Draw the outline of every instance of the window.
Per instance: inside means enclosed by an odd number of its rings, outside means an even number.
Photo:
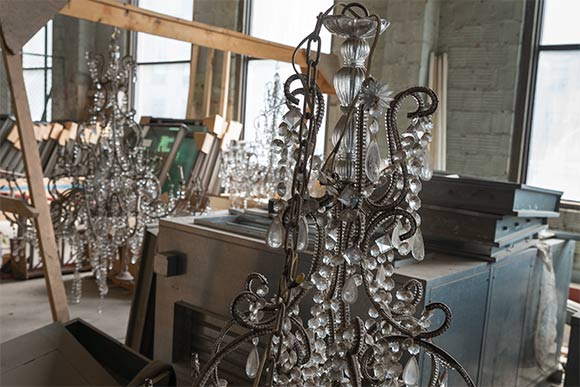
[[[313,7],[312,1],[304,0],[282,1],[262,0],[252,0],[250,4],[250,12],[249,31],[251,35],[259,38],[295,47],[315,26],[316,18],[321,11],[329,8],[333,4],[333,0],[318,0]],[[244,138],[250,141],[255,140],[257,135],[254,123],[262,110],[266,84],[273,81],[275,73],[278,72],[283,83],[294,71],[291,64],[278,62],[271,60],[249,59],[247,66],[247,73],[245,97],[245,116]],[[329,53],[331,46],[330,33],[323,28],[321,34],[323,52]],[[324,151],[325,137],[324,123],[318,135],[316,152],[321,155]],[[283,26],[283,28],[273,28],[273,26]]]
[[[136,44],[137,77],[135,89],[135,110],[141,116],[151,116],[175,118],[185,118],[189,83],[191,51],[191,43],[184,42],[143,33],[137,33]],[[193,0],[173,0],[169,1],[149,0],[139,0],[138,5],[143,8],[168,15],[192,20],[193,15]]]
[[[46,121],[51,119],[51,102],[52,74],[52,21],[49,21],[46,26],[42,27],[24,46],[22,50],[22,58],[24,79],[28,97],[32,119],[36,121]]]
[[[543,8],[540,43],[537,50],[537,66],[533,104],[527,175],[527,184],[564,191],[563,199],[580,202],[580,115],[578,105],[580,98],[580,28],[578,28],[577,17],[580,13],[580,2],[573,0],[545,0]]]

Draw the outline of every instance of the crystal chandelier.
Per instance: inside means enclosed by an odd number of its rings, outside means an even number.
[[[276,192],[279,179],[286,181],[292,178],[288,168],[282,169],[278,168],[279,164],[287,164],[287,156],[280,147],[276,139],[279,130],[278,126],[286,109],[283,96],[283,91],[279,74],[275,73],[273,81],[265,84],[264,107],[260,112],[254,123],[255,131],[255,141],[232,141],[228,149],[222,153],[222,162],[220,174],[222,184],[226,193],[233,197],[232,204],[235,208],[247,208],[248,198],[271,198]]]
[[[180,196],[181,187],[176,196],[170,195],[168,202],[160,200],[161,191],[156,172],[157,162],[147,157],[143,143],[143,135],[140,127],[134,120],[135,111],[129,107],[128,90],[134,79],[135,63],[131,56],[121,57],[118,41],[119,31],[115,28],[109,44],[109,60],[106,68],[103,56],[96,54],[87,54],[89,73],[95,89],[89,122],[81,126],[74,141],[68,141],[62,150],[50,184],[53,200],[51,208],[56,234],[70,244],[76,257],[76,273],[73,287],[72,302],[80,301],[81,283],[78,273],[83,259],[87,254],[96,279],[101,297],[108,293],[107,274],[113,263],[120,256],[130,254],[132,264],[138,259],[145,232],[145,225],[153,219],[167,214]],[[64,190],[58,189],[58,182],[63,179],[71,180],[70,188]]]
[[[217,341],[213,356],[196,375],[194,386],[227,386],[227,381],[219,376],[219,362],[247,342],[253,346],[246,363],[246,375],[257,385],[298,386],[356,386],[371,385],[416,387],[420,381],[420,371],[417,358],[422,350],[431,358],[430,373],[424,383],[433,386],[448,386],[448,372],[455,370],[469,387],[475,385],[462,366],[449,354],[432,343],[432,339],[444,333],[451,324],[451,312],[445,304],[432,303],[419,310],[424,293],[421,283],[413,279],[398,287],[392,277],[396,253],[422,260],[425,254],[419,218],[421,179],[428,180],[432,175],[428,145],[431,139],[431,116],[437,108],[437,98],[432,89],[413,87],[391,97],[388,87],[371,76],[372,55],[379,36],[388,27],[388,22],[368,12],[362,4],[336,5],[319,15],[315,29],[297,47],[306,46],[307,72],[290,76],[284,87],[289,112],[284,116],[277,142],[288,151],[295,163],[291,185],[275,204],[276,214],[266,236],[268,246],[284,249],[286,259],[276,292],[271,293],[267,279],[255,272],[248,276],[245,290],[234,299],[231,307],[232,319]],[[314,157],[316,134],[322,122],[324,109],[323,97],[316,84],[321,29],[324,25],[332,34],[346,39],[340,49],[345,63],[335,76],[334,85],[343,112],[332,134],[333,148],[323,164]],[[416,110],[407,114],[411,125],[400,133],[396,119],[406,99],[416,102]],[[246,328],[246,333],[226,343],[225,338],[234,324]],[[298,273],[298,254],[309,255],[310,269],[305,273]],[[308,312],[300,312],[301,302],[310,290],[314,304]],[[385,159],[381,158],[378,142],[381,133],[386,133],[387,151]],[[430,320],[437,310],[444,318],[440,325],[433,327]],[[340,6],[342,11],[334,16],[329,13]],[[258,346],[260,341],[265,344],[261,354]],[[356,309],[366,312],[357,316]]]

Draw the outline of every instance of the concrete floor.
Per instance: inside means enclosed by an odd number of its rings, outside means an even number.
[[[24,281],[4,280],[0,281],[0,342],[4,342],[41,327],[52,322],[44,278],[38,278]],[[71,318],[81,318],[101,330],[124,343],[132,298],[132,294],[127,290],[118,287],[110,286],[109,293],[102,301],[102,312],[99,313],[100,300],[94,280],[88,272],[83,277],[83,296],[80,304],[69,304]],[[63,276],[68,295],[70,293],[73,275]]]

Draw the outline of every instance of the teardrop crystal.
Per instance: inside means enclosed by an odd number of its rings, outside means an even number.
[[[417,228],[415,235],[413,236],[412,253],[413,257],[417,260],[420,261],[424,259],[425,255],[425,250],[423,237],[420,228]]]
[[[385,285],[386,275],[386,271],[384,266],[382,265],[380,265],[377,270],[375,277],[376,282],[379,287],[383,287],[384,283]]]
[[[256,346],[253,346],[253,347],[249,354],[247,359],[245,368],[246,374],[248,377],[252,379],[256,377],[260,361],[259,354],[258,350]]]
[[[419,369],[417,361],[414,355],[408,361],[403,370],[402,377],[403,383],[408,387],[417,387],[419,379]]]
[[[446,368],[442,373],[439,379],[439,387],[448,387],[448,372]]]
[[[380,165],[381,161],[379,149],[376,139],[372,139],[368,147],[365,159],[365,172],[370,181],[375,182],[379,181],[380,173]]]
[[[299,223],[298,233],[297,250],[299,251],[305,251],[308,245],[308,224],[305,216],[302,216]]]
[[[353,304],[357,301],[358,297],[358,289],[355,281],[354,276],[351,276],[347,281],[344,286],[342,294],[342,298],[344,302],[351,304]]]
[[[282,245],[284,232],[282,225],[281,219],[277,215],[273,220],[268,229],[266,236],[266,241],[268,245],[273,248],[278,248]]]
[[[426,148],[422,159],[422,165],[419,172],[419,175],[422,180],[427,181],[431,179],[433,175],[432,159],[431,158],[430,152],[428,148]]]

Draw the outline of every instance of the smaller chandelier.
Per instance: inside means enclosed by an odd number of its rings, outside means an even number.
[[[81,284],[78,272],[83,258],[87,256],[96,279],[101,297],[108,293],[107,276],[113,264],[120,256],[129,254],[132,263],[136,262],[139,256],[145,233],[146,224],[152,220],[168,214],[182,195],[180,187],[176,196],[170,193],[168,202],[160,200],[161,190],[156,172],[157,162],[148,157],[143,142],[142,128],[134,121],[135,111],[129,107],[128,89],[134,80],[136,62],[129,56],[121,57],[118,39],[119,31],[115,28],[109,44],[109,61],[105,67],[103,56],[96,54],[87,54],[89,73],[95,89],[89,113],[90,120],[81,126],[74,141],[69,141],[63,148],[50,183],[52,199],[51,209],[56,235],[70,243],[77,260],[75,279],[72,296],[73,302],[79,302]],[[62,179],[71,180],[70,188],[61,191],[57,184]]]

